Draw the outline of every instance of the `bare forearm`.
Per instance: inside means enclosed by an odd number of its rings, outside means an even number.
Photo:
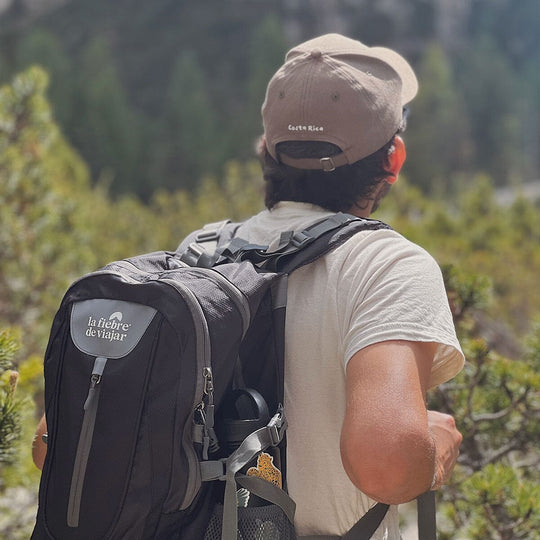
[[[347,406],[341,434],[341,452],[343,465],[351,481],[362,491],[375,500],[393,504],[403,503],[413,499],[430,488],[435,470],[438,440],[433,434],[425,404],[425,394],[437,344],[428,343],[392,341],[375,344],[359,351],[351,358],[347,367]]]
[[[401,432],[385,433],[382,428],[362,429],[363,434],[359,433],[357,437],[348,437],[349,442],[356,440],[356,448],[346,448],[347,443],[342,440],[342,458],[345,469],[352,482],[364,493],[375,500],[389,504],[400,504],[410,501],[430,488],[434,474],[436,450],[434,440],[426,427],[407,424]]]

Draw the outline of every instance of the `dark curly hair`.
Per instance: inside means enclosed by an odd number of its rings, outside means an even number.
[[[281,201],[291,201],[312,203],[334,212],[347,211],[361,200],[369,199],[380,182],[391,175],[388,169],[389,164],[388,155],[394,141],[394,136],[384,146],[372,154],[350,165],[345,165],[330,171],[297,169],[275,161],[265,149],[262,159],[263,176],[266,183],[265,204],[269,210]],[[330,157],[341,152],[340,148],[333,144],[319,141],[288,141],[277,144],[276,150],[278,154],[285,154],[294,158]]]

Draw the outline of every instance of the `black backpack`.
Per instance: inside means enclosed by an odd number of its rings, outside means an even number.
[[[294,539],[294,502],[286,495],[286,417],[283,408],[283,364],[287,274],[329,252],[360,230],[389,228],[380,222],[337,213],[300,233],[283,233],[279,246],[272,253],[234,237],[238,224],[223,222],[209,225],[187,237],[176,252],[158,252],[117,261],[78,280],[68,289],[55,316],[44,361],[46,418],[48,447],[40,485],[37,522],[31,539],[86,540],[215,540]],[[388,506],[377,504],[345,538],[369,538],[384,517]]]

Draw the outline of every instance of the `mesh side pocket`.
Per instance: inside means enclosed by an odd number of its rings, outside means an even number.
[[[238,540],[296,540],[297,538],[292,524],[279,506],[275,505],[264,505],[266,506],[238,508]],[[222,524],[223,504],[216,504],[203,540],[221,540],[222,530]]]

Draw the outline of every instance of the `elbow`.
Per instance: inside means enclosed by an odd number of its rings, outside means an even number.
[[[399,433],[394,433],[389,437],[381,436],[380,430],[376,430],[371,434],[365,433],[360,437],[342,437],[341,446],[341,453],[343,465],[348,476],[358,489],[374,500],[388,504],[401,504],[410,501],[430,488],[434,466],[434,449],[433,442],[427,430],[417,429],[404,430]]]
[[[32,446],[32,458],[35,465],[39,470],[43,469],[45,459],[47,451],[47,446],[43,440],[43,435],[47,433],[47,426],[45,416],[43,416],[40,421],[37,427],[33,441]]]
[[[33,443],[32,450],[32,458],[35,465],[39,470],[43,469],[45,459],[47,450],[45,444],[36,436]]]

